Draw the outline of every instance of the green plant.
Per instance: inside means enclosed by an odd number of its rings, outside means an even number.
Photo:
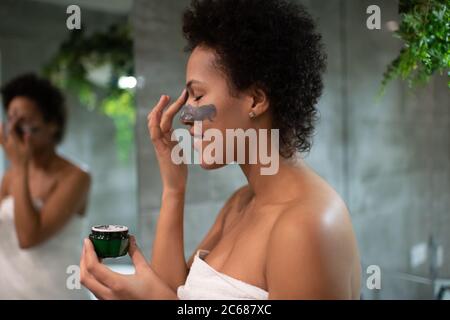
[[[130,76],[134,75],[133,52],[133,43],[130,30],[127,24],[111,25],[106,32],[97,32],[90,35],[85,35],[85,28],[78,30],[71,31],[69,38],[61,46],[59,50],[44,68],[42,73],[60,88],[76,95],[82,105],[87,107],[91,111],[97,111],[109,117],[114,123],[116,130],[116,137],[117,153],[120,160],[126,162],[129,158],[134,139],[134,129],[136,111],[135,102],[135,94],[133,89],[118,88],[118,80],[123,76]]]
[[[418,85],[427,83],[432,75],[436,72],[442,74],[446,71],[450,78],[450,48],[449,44],[450,34],[450,0],[399,0],[399,12],[401,20],[399,28],[393,35],[404,41],[404,46],[401,50],[399,56],[391,62],[384,74],[382,82],[382,91],[383,93],[388,82],[395,78],[400,78],[408,81],[409,86],[413,87]],[[450,89],[450,80],[447,85]]]

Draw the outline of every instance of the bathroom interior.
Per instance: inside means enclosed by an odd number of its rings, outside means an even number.
[[[312,148],[304,160],[332,185],[348,206],[357,240],[362,265],[361,300],[428,299],[450,299],[450,111],[448,69],[442,74],[436,72],[427,83],[411,88],[406,80],[393,79],[380,91],[385,70],[401,51],[402,41],[393,35],[399,23],[399,1],[383,0],[294,0],[304,4],[316,21],[323,38],[328,58],[324,81],[324,92],[318,104],[320,115]],[[114,33],[125,45],[96,41],[91,52],[106,50],[113,53],[100,63],[90,56],[80,57],[78,62],[88,70],[88,81],[108,88],[103,95],[87,92],[81,86],[63,89],[69,114],[65,139],[59,147],[60,153],[88,170],[92,179],[83,237],[89,236],[90,226],[106,224],[126,225],[137,240],[146,257],[150,257],[160,203],[161,185],[158,165],[147,130],[147,115],[162,93],[176,97],[185,82],[185,69],[188,56],[183,50],[180,15],[191,0],[1,0],[0,5],[0,85],[27,71],[45,75],[59,62],[56,57],[65,58],[64,44],[73,44],[67,22],[70,15],[69,6],[76,4],[81,10],[82,37],[86,39],[95,34],[105,37]],[[246,184],[245,177],[235,164],[208,173],[194,164],[190,166],[185,208],[185,254],[188,258],[214,221],[224,201],[240,186]],[[129,256],[105,261],[110,268],[122,273],[133,273]],[[380,29],[368,27],[369,7],[375,4],[380,8],[381,25]],[[110,87],[110,78],[113,71],[124,72],[114,84],[121,89],[119,96]],[[2,151],[0,157],[0,170],[2,176],[9,164]],[[375,271],[380,271],[381,283],[373,288],[372,276]],[[126,65],[117,67],[112,65],[125,56]]]

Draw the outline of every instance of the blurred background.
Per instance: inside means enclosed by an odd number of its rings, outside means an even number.
[[[379,93],[384,73],[389,63],[397,57],[404,43],[393,35],[399,24],[399,2],[390,0],[299,0],[316,19],[325,44],[328,60],[324,93],[318,106],[321,116],[311,153],[305,160],[339,192],[349,207],[357,237],[363,265],[362,299],[434,299],[439,289],[450,284],[450,120],[448,74],[436,74],[424,85],[410,89],[407,82],[395,79],[387,83],[383,97]],[[184,42],[181,32],[181,13],[190,0],[87,0],[83,1],[55,0],[1,0],[0,5],[0,84],[26,72],[33,71],[47,76],[64,88],[69,112],[69,122],[66,139],[59,149],[65,156],[88,168],[93,178],[88,214],[89,224],[125,224],[136,235],[145,253],[149,258],[159,209],[161,188],[158,166],[148,137],[146,119],[148,112],[163,93],[176,97],[184,86],[187,54],[183,52]],[[229,166],[220,170],[205,172],[198,166],[190,165],[188,188],[185,210],[185,243],[186,257],[190,255],[211,225],[224,202],[246,180],[237,166]],[[81,30],[68,30],[66,23],[68,6],[74,4],[81,8]],[[371,264],[381,268],[381,289],[369,289],[365,284],[370,274],[365,271]],[[366,10],[371,4],[380,7],[381,28],[370,30],[366,24],[369,14]],[[111,262],[120,265],[127,265],[127,257]],[[8,165],[2,152],[1,171]]]

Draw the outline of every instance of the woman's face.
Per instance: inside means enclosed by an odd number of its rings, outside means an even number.
[[[18,96],[12,99],[8,107],[7,117],[8,123],[7,127],[9,127],[15,119],[17,122],[16,129],[20,138],[23,138],[23,134],[26,133],[30,135],[30,146],[33,152],[39,151],[54,145],[54,138],[57,128],[55,124],[45,122],[35,102],[27,97]]]
[[[254,101],[252,96],[244,92],[236,92],[231,94],[226,75],[214,64],[217,58],[213,50],[202,46],[198,46],[193,50],[188,61],[186,75],[186,83],[189,96],[186,104],[190,105],[194,108],[207,106],[215,108],[215,113],[211,121],[207,119],[201,121],[202,127],[202,137],[194,137],[194,148],[199,152],[201,144],[202,151],[213,142],[202,139],[204,132],[209,129],[216,129],[220,131],[223,138],[222,149],[223,159],[222,163],[216,163],[212,164],[204,162],[208,153],[200,154],[201,166],[206,169],[212,169],[221,167],[226,164],[227,154],[227,148],[226,129],[241,129],[245,130],[254,127],[254,123],[249,116]],[[235,153],[232,155],[228,154],[233,160],[231,161],[236,161],[236,140],[232,152],[229,148],[228,153]],[[194,123],[186,122],[190,127],[191,136],[194,134]],[[199,121],[194,122],[198,125]]]

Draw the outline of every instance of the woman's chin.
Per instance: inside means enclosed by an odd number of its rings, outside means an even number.
[[[202,155],[201,154],[210,143],[196,138],[194,138],[193,149],[198,153],[199,157],[199,163],[202,168],[206,170],[212,170],[220,168],[226,165],[227,164],[221,163],[215,159],[211,157],[211,156],[207,154],[207,152]]]
[[[212,170],[220,168],[225,166],[227,164],[212,163],[208,163],[203,160],[205,159],[201,159],[200,165],[203,169],[208,170]]]

